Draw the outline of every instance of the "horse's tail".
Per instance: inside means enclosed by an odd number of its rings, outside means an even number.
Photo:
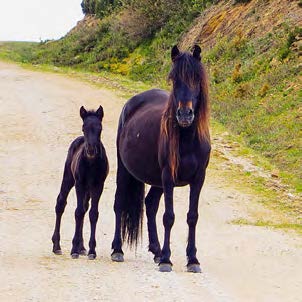
[[[135,178],[127,171],[118,155],[117,187],[115,198],[115,203],[114,207],[115,211],[119,211],[121,215],[121,224],[122,238],[123,242],[127,242],[130,246],[137,245],[138,241],[141,236],[142,232],[142,228],[144,197],[144,183],[140,182]]]
[[[119,122],[117,138],[117,159],[118,163],[117,172],[117,177],[116,179],[117,185],[114,208],[115,212],[120,214],[121,220],[121,233],[123,242],[127,242],[130,246],[137,245],[138,241],[141,236],[142,232],[143,209],[144,203],[144,193],[145,185],[134,177],[126,168],[122,162],[119,150],[119,140],[121,131],[127,117],[127,103],[123,109]]]

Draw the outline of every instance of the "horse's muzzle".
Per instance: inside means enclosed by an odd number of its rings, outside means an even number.
[[[192,109],[188,108],[182,108],[178,109],[176,114],[176,118],[180,127],[186,128],[189,127],[193,123],[194,119],[194,113]]]

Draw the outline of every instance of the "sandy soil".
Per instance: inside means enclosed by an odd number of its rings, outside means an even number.
[[[124,101],[109,91],[96,88],[72,79],[57,75],[28,71],[7,63],[0,63],[0,261],[0,301],[191,301],[258,301],[272,301],[277,302],[302,301],[302,252],[300,238],[294,235],[259,227],[231,225],[228,221],[248,214],[246,208],[253,206],[252,198],[218,182],[214,172],[210,170],[202,195],[200,205],[200,220],[198,226],[198,253],[204,273],[194,275],[186,272],[185,250],[187,230],[185,220],[188,204],[188,188],[176,189],[175,202],[176,221],[172,231],[172,260],[174,264],[172,273],[160,273],[147,250],[146,226],[144,226],[144,240],[136,251],[125,250],[125,263],[112,263],[110,259],[110,246],[113,235],[114,217],[112,208],[115,185],[116,164],[115,159],[115,135],[118,116]],[[73,261],[69,255],[74,227],[75,192],[71,192],[62,222],[62,256],[54,256],[51,251],[51,239],[54,223],[54,206],[60,183],[67,150],[70,141],[81,133],[81,122],[78,111],[81,104],[94,109],[101,103],[105,111],[103,139],[110,161],[110,172],[100,204],[100,217],[97,230],[97,259],[91,262],[84,257]],[[160,238],[162,238],[162,216],[163,210],[162,205],[158,217]],[[86,240],[90,232],[87,220],[84,228]]]

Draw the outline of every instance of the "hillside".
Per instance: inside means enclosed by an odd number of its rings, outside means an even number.
[[[58,66],[66,66],[98,72],[107,71],[125,76],[133,80],[142,80],[156,86],[167,87],[166,77],[170,67],[170,50],[172,45],[178,43],[183,50],[188,50],[196,43],[203,47],[203,59],[208,68],[211,85],[212,117],[238,136],[245,144],[269,160],[276,175],[295,188],[298,192],[302,192],[302,92],[301,88],[302,20],[302,2],[297,0],[261,0],[203,1],[183,0],[179,1],[165,0],[156,1],[156,5],[151,0],[135,1],[83,1],[83,7],[86,14],[85,18],[63,38],[57,41],[46,41],[37,46],[32,46],[23,53],[19,48],[17,60],[39,64],[52,64]]]

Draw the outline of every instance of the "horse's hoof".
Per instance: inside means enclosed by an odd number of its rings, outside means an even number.
[[[199,264],[189,264],[191,265],[187,265],[187,272],[196,273],[201,273],[201,269]]]
[[[111,256],[111,260],[115,262],[124,262],[124,257],[122,253],[113,253]]]
[[[160,259],[162,258],[158,257],[155,256],[154,258],[154,262],[155,264],[159,264],[160,263]]]
[[[77,253],[72,253],[71,255],[72,259],[78,259],[79,258],[79,254]]]
[[[56,255],[62,255],[62,250],[60,249],[56,250],[55,250],[52,252]]]
[[[172,270],[172,265],[169,263],[160,263],[159,266],[159,271],[162,272],[171,272]]]
[[[96,258],[96,254],[88,254],[88,259],[90,260],[94,260]]]
[[[82,249],[79,254],[82,256],[86,256],[87,254],[87,250],[86,249]]]

